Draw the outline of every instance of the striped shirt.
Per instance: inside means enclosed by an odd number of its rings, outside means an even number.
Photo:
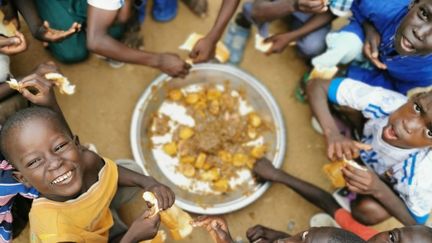
[[[364,83],[347,78],[345,79],[339,78],[331,81],[328,95],[331,102],[341,105],[350,107],[360,111],[368,120],[365,125],[362,136],[361,142],[372,145],[372,150],[360,152],[360,158],[368,167],[380,175],[385,174],[390,177],[394,189],[404,201],[412,216],[416,219],[417,223],[424,223],[427,219],[432,207],[432,177],[429,175],[432,170],[432,153],[430,153],[430,148],[424,148],[404,149],[393,146],[385,142],[382,138],[382,134],[383,128],[387,125],[389,115],[401,106],[407,102],[407,97],[395,92],[378,87],[370,86]]]

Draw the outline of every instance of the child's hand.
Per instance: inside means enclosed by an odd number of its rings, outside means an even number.
[[[271,162],[271,161],[266,158],[262,158],[258,160],[257,160],[255,164],[253,169],[253,173],[261,179],[265,180],[274,181],[279,173],[280,171],[274,167],[274,166]]]
[[[267,43],[271,42],[272,44],[271,48],[266,52],[266,55],[270,55],[275,53],[279,53],[283,52],[288,45],[292,42],[296,40],[296,36],[292,32],[288,32],[286,33],[273,35],[265,39],[264,42]]]
[[[278,239],[289,237],[290,235],[287,234],[283,232],[278,231],[265,227],[261,225],[255,225],[247,230],[246,235],[248,239],[250,242],[254,242],[267,243],[274,242]]]
[[[38,35],[40,39],[46,42],[56,42],[61,41],[65,39],[71,35],[81,30],[81,24],[74,22],[71,27],[67,30],[60,30],[52,29],[50,26],[48,21],[44,21],[43,25],[41,26],[39,30]]]
[[[350,191],[362,194],[376,195],[381,189],[380,189],[383,183],[379,178],[374,172],[369,170],[365,171],[354,167],[348,164],[342,169],[342,172],[347,186]]]
[[[159,69],[170,76],[183,78],[187,76],[191,67],[190,64],[187,63],[181,59],[178,55],[174,54],[166,53],[161,53],[163,54],[159,54],[159,57],[158,64],[155,66]]]
[[[370,150],[371,146],[366,144],[360,143],[354,140],[348,138],[340,134],[336,134],[334,135],[330,135],[326,137],[327,141],[327,155],[329,159],[333,161],[338,160],[346,159],[350,160],[359,156],[359,150]]]
[[[43,77],[37,74],[32,74],[27,76],[20,81],[22,89],[21,90],[23,96],[32,103],[36,105],[53,108],[53,107],[57,106],[57,102],[55,96],[53,88],[53,83],[47,80]]]
[[[321,0],[297,0],[297,4],[300,11],[307,12],[316,13],[320,13],[324,12],[328,10],[328,8],[326,4],[327,1]]]
[[[160,223],[160,218],[159,214],[153,215],[155,216],[150,217],[152,214],[151,210],[146,210],[143,214],[136,219],[129,228],[121,242],[137,242],[154,238],[157,234]]]
[[[25,51],[27,48],[27,44],[23,34],[22,33],[17,31],[15,36],[11,37],[8,37],[0,36],[0,52],[7,55],[11,55],[19,53]]]
[[[379,55],[378,46],[380,45],[381,37],[377,30],[376,29],[372,24],[368,23],[364,23],[363,26],[364,26],[365,34],[365,39],[363,49],[364,55],[378,68],[383,70],[387,69],[387,66],[379,60]]]
[[[49,62],[43,63],[38,65],[34,72],[35,73],[41,76],[43,76],[48,73],[60,73],[58,66],[53,62],[51,61],[47,61]]]
[[[175,195],[173,191],[168,187],[158,182],[154,179],[152,177],[152,181],[151,183],[147,183],[144,189],[153,193],[158,201],[158,205],[159,209],[164,210],[168,209],[169,208],[174,204],[175,200]]]
[[[229,232],[228,226],[226,221],[222,218],[221,217],[209,216],[200,216],[197,218],[192,222],[191,221],[192,226],[197,227],[202,227],[208,231],[215,243],[229,243],[233,242],[233,241]]]
[[[215,52],[217,41],[216,42],[210,39],[210,38],[205,37],[201,39],[200,39],[195,45],[189,56],[191,58],[192,58],[194,63],[199,63],[206,62],[211,59],[215,56]]]

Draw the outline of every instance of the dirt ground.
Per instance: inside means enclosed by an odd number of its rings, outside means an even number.
[[[98,58],[91,56],[87,61],[72,65],[60,65],[63,72],[77,87],[77,92],[72,96],[57,95],[59,102],[73,131],[80,136],[80,142],[90,142],[96,145],[101,155],[114,159],[123,158],[132,158],[129,134],[132,112],[138,99],[155,76],[159,74],[158,70],[135,65],[127,65],[115,70]],[[289,47],[283,54],[267,57],[253,48],[253,42],[249,41],[241,67],[257,77],[273,94],[283,113],[287,134],[286,158],[283,166],[284,170],[325,189],[331,191],[331,186],[322,171],[322,165],[327,162],[324,152],[325,146],[323,138],[310,127],[311,112],[307,104],[299,103],[294,96],[296,83],[307,69],[304,61],[297,56],[293,47]],[[280,185],[273,185],[258,201],[243,209],[224,215],[229,224],[232,235],[236,240],[246,242],[245,232],[250,227],[259,223],[291,234],[307,229],[310,217],[321,210],[308,203],[291,190]],[[148,14],[142,29],[145,41],[145,49],[160,52],[164,51],[178,53],[185,57],[187,54],[177,49],[191,32],[204,33],[211,27],[221,1],[210,1],[210,12],[208,18],[202,19],[195,16],[181,3],[177,18],[169,23],[155,23]],[[38,64],[52,59],[39,42],[33,40],[24,25],[24,32],[31,45],[28,51],[12,58],[12,72],[18,76],[27,73]],[[141,200],[137,199],[123,208],[123,214],[128,222],[132,221],[133,215],[137,215],[143,206]],[[212,242],[202,230],[195,230],[191,236],[182,242]],[[375,227],[379,229],[386,229],[401,225],[395,220],[389,220]],[[272,33],[283,31],[287,27],[281,22],[276,22],[272,27]],[[28,229],[15,241],[16,242],[28,242]],[[170,238],[167,242],[173,242]]]

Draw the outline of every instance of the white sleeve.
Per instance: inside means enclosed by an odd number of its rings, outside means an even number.
[[[387,116],[401,106],[407,102],[407,97],[396,92],[379,87],[371,86],[365,83],[348,78],[337,78],[332,80],[328,89],[328,97],[331,102],[343,106],[347,106],[362,112],[365,117],[374,119]]]
[[[100,9],[107,10],[117,10],[121,8],[124,4],[124,0],[87,0],[87,3],[92,6]]]
[[[422,161],[418,161],[419,166],[414,169],[408,170],[407,176],[404,182],[406,183],[398,183],[395,188],[396,190],[405,189],[407,195],[401,195],[401,197],[405,203],[412,217],[420,224],[424,224],[426,221],[432,208],[432,179],[430,175],[430,171],[432,170],[432,155],[428,154]]]

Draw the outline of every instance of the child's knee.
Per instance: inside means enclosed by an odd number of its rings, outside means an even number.
[[[89,53],[88,52],[87,48],[83,47],[84,48],[73,48],[73,51],[53,52],[53,54],[56,58],[58,60],[65,63],[74,63],[79,62],[85,60],[88,56]]]
[[[371,199],[363,199],[365,200],[361,200],[354,202],[351,204],[352,214],[355,219],[361,223],[365,225],[375,225],[382,222],[383,221],[389,217],[389,216],[386,210],[379,204],[375,201]]]
[[[304,38],[304,39],[298,42],[297,45],[299,50],[304,57],[309,59],[319,55],[323,53],[326,49],[326,45],[322,40],[322,42],[312,38]]]

